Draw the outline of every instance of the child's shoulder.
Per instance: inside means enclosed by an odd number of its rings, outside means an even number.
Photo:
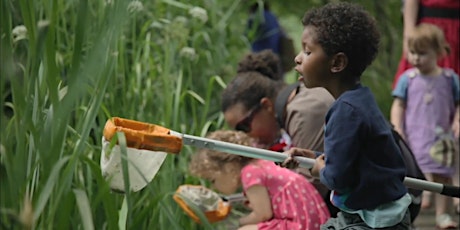
[[[408,79],[414,78],[418,76],[421,76],[419,71],[415,68],[409,68],[401,74],[401,78],[410,78]],[[458,75],[453,69],[444,67],[445,68],[442,68],[441,76],[448,77],[448,78],[453,77],[458,77]]]
[[[446,77],[458,77],[458,75],[453,69],[449,68],[446,68],[446,67],[442,69],[442,75]]]
[[[418,72],[417,68],[410,68],[406,70],[401,74],[401,77],[413,78],[419,75],[419,70]]]

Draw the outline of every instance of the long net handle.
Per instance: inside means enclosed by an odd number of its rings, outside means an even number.
[[[184,145],[189,145],[201,148],[205,148],[224,152],[248,157],[267,160],[277,162],[282,162],[288,157],[285,154],[273,151],[252,147],[230,143],[191,135],[183,134],[174,131],[170,131],[172,135],[179,136],[182,138]],[[430,191],[453,197],[460,197],[460,187],[447,185],[409,177],[405,177],[404,184],[408,187],[413,189]],[[307,168],[312,168],[315,162],[314,159],[303,157],[294,157],[299,163],[300,167]]]
[[[226,142],[211,139],[184,134],[182,135],[183,145],[189,145],[194,146],[200,148],[205,148],[219,151],[243,156],[247,157],[267,160],[277,162],[282,162],[287,159],[287,155],[282,153],[277,152],[259,148],[252,147]],[[295,157],[301,167],[306,168],[312,168],[315,163],[314,159],[303,157]]]

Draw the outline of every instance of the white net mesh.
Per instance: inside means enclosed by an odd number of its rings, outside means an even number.
[[[190,186],[183,185],[181,188],[178,193],[184,197],[190,202],[191,202],[198,207],[201,211],[205,212],[210,211],[217,210],[218,208],[219,201],[222,201],[221,197],[218,194],[211,190],[206,188],[207,187],[195,186]]]
[[[127,158],[129,177],[129,181],[130,189],[135,192],[140,190],[153,180],[154,177],[160,168],[167,155],[165,152],[154,151],[132,148],[127,148]],[[124,184],[122,167],[121,152],[120,147],[117,145],[110,149],[110,142],[106,141],[104,137],[102,139],[102,148],[100,164],[102,173],[104,177],[109,183],[112,190],[121,192],[125,191]]]

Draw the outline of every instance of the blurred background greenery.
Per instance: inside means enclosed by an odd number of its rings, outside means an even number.
[[[220,112],[220,91],[234,75],[237,61],[249,51],[249,43],[244,36],[249,0],[222,1],[212,0],[177,1],[173,0],[132,1],[124,0],[3,0],[0,6],[1,63],[0,74],[2,110],[0,124],[0,229],[208,229],[223,228],[222,224],[212,225],[198,225],[191,221],[171,198],[178,185],[186,183],[206,183],[187,175],[187,162],[194,149],[186,146],[179,156],[168,156],[160,171],[146,189],[136,193],[119,194],[112,192],[102,177],[99,166],[103,125],[110,116],[117,116],[157,124],[184,133],[201,136],[212,130],[224,127],[223,118]],[[380,53],[376,61],[364,74],[363,80],[373,91],[383,112],[388,115],[391,102],[390,85],[400,57],[402,26],[400,11],[401,0],[378,1],[356,0],[370,11],[376,17],[383,35]],[[270,1],[273,12],[278,15],[281,23],[296,42],[296,46],[300,50],[301,19],[306,10],[330,2],[326,0],[294,1]],[[286,80],[291,82],[296,79],[296,73],[289,72]]]

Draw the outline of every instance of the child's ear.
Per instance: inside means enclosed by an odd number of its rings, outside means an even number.
[[[340,52],[334,55],[333,56],[331,60],[331,72],[334,73],[338,73],[342,71],[347,67],[348,63],[348,57],[342,52]]]

